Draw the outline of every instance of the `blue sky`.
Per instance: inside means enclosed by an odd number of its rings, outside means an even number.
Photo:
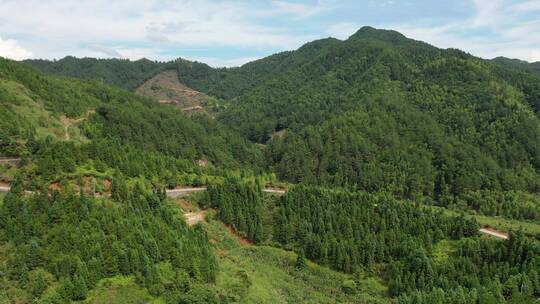
[[[309,41],[330,36],[345,39],[364,25],[397,30],[409,37],[427,42],[439,47],[455,47],[484,58],[492,58],[500,55],[531,61],[540,61],[540,0],[505,1],[501,0],[406,1],[390,0],[343,1],[333,0],[212,1],[208,0],[188,1],[114,0],[75,1],[43,0],[0,0],[0,56],[16,59],[33,58],[61,58],[67,55],[107,58],[112,57],[135,59],[144,57],[155,60],[168,60],[180,57],[205,62],[213,66],[234,66],[281,51],[295,49]]]

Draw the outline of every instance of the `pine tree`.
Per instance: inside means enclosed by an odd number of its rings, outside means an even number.
[[[297,258],[295,264],[295,269],[298,270],[302,270],[306,268],[307,266],[306,259],[304,254],[302,250],[301,252],[297,254]]]
[[[86,282],[83,277],[79,276],[80,275],[76,275],[73,279],[73,286],[72,299],[75,300],[84,300],[88,291],[87,285]]]

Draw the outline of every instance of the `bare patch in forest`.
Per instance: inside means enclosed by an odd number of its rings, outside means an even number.
[[[203,104],[208,98],[208,96],[200,92],[194,90],[181,83],[175,70],[167,70],[152,77],[136,89],[136,93],[145,96],[156,99],[159,103],[175,105],[181,109],[185,114],[190,115],[196,112],[204,112]]]

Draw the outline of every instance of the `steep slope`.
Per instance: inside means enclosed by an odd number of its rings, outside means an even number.
[[[305,55],[300,65],[278,74],[235,99],[219,119],[254,141],[265,143],[276,131],[281,133],[268,142],[267,156],[280,177],[295,182],[302,181],[338,185],[353,185],[357,188],[372,191],[387,190],[401,196],[426,195],[438,197],[449,194],[454,195],[470,190],[485,189],[538,191],[540,186],[538,182],[540,163],[540,122],[538,114],[540,80],[524,73],[507,69],[454,49],[444,50],[405,37],[397,32],[363,28],[344,42],[322,41],[316,51]],[[304,47],[296,51],[302,54]]]
[[[422,42],[409,39],[397,32],[364,27],[345,41],[329,38],[308,43],[296,51],[284,52],[234,68],[214,69],[204,64],[180,59],[173,62],[182,83],[196,91],[227,100],[226,108],[217,119],[256,143],[268,144],[267,159],[281,178],[294,182],[305,181],[328,184],[349,185],[372,191],[386,189],[405,196],[417,194],[428,195],[458,194],[469,190],[488,189],[539,191],[538,170],[540,166],[540,80],[531,74],[474,57],[458,50],[442,50]]]
[[[5,118],[1,123],[6,125],[0,131],[0,153],[7,155],[23,155],[31,154],[35,157],[52,157],[60,160],[63,156],[52,150],[59,149],[72,156],[62,155],[77,162],[98,157],[113,167],[120,168],[125,167],[124,174],[137,175],[146,168],[147,172],[153,172],[159,176],[177,175],[170,170],[183,168],[177,171],[185,172],[196,166],[196,160],[205,159],[218,167],[237,167],[260,162],[260,152],[257,148],[212,119],[204,115],[188,118],[182,116],[180,111],[169,106],[160,105],[146,98],[96,82],[90,82],[46,76],[27,66],[3,59],[0,60],[0,75],[4,106],[0,110],[0,115]],[[128,159],[114,152],[115,148],[131,155]],[[62,140],[71,139],[69,143],[62,144],[58,139]],[[69,145],[83,143],[75,146],[79,151]],[[166,164],[173,161],[174,165]]]

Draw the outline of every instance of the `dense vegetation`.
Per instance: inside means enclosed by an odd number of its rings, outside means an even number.
[[[46,73],[62,76],[79,78],[87,80],[96,80],[128,90],[133,90],[147,80],[159,72],[175,66],[167,62],[157,62],[144,59],[138,60],[133,62],[126,59],[109,59],[77,58],[69,56],[57,61],[39,60],[25,60],[24,63],[35,67]]]
[[[507,66],[513,68],[524,70],[537,75],[540,75],[540,62],[535,62],[531,63],[517,59],[512,59],[504,57],[497,57],[491,60],[505,66]]]
[[[355,185],[360,189],[371,191],[389,190],[400,196],[426,195],[436,197],[448,194],[456,195],[465,191],[482,189],[538,191],[538,171],[540,163],[540,122],[534,108],[538,99],[538,79],[530,77],[526,85],[531,91],[530,95],[512,83],[514,77],[522,82],[521,73],[508,71],[508,80],[497,77],[499,67],[455,50],[444,51],[407,39],[395,32],[379,33],[370,29],[363,29],[344,42],[318,41],[320,50],[299,68],[292,69],[239,97],[221,116],[221,120],[253,140],[268,143],[268,158],[281,178],[294,182],[302,181],[336,185]]]
[[[311,186],[298,186],[276,201],[273,207],[260,208],[261,204],[253,204],[262,193],[257,185],[242,184],[238,181],[228,179],[223,185],[215,186],[207,199],[219,209],[220,217],[240,231],[244,231],[245,227],[256,227],[269,211],[273,219],[269,227],[260,227],[273,231],[267,239],[254,241],[274,242],[288,248],[305,253],[308,258],[320,264],[349,273],[357,272],[367,269],[381,272],[389,287],[390,294],[398,297],[399,303],[501,303],[507,300],[528,301],[540,295],[540,247],[538,242],[529,240],[520,232],[511,234],[509,240],[504,242],[476,237],[478,225],[474,220],[460,216],[451,216],[405,201],[397,201],[388,195],[325,189]],[[243,221],[223,215],[229,210],[238,210]],[[437,248],[450,243],[451,250],[442,251]],[[244,199],[227,199],[236,196]]]
[[[267,144],[266,154],[268,162],[280,178],[295,183],[300,182],[336,186],[352,186],[357,189],[375,192],[383,190],[403,198],[426,196],[436,201],[448,202],[461,195],[478,191],[491,192],[491,196],[508,196],[516,192],[538,192],[540,161],[540,79],[529,74],[477,58],[457,50],[443,50],[406,38],[397,32],[377,30],[365,27],[345,41],[325,39],[309,43],[297,50],[272,56],[229,71],[216,84],[228,83],[241,76],[260,75],[244,83],[249,87],[231,95],[225,91],[216,94],[230,97],[231,103],[217,119],[254,141]],[[537,200],[528,200],[527,206],[498,214],[506,217],[536,219],[539,206]],[[209,83],[191,86],[203,91],[216,89],[210,76]]]
[[[280,178],[292,182],[305,182],[336,186],[352,185],[361,190],[373,191],[388,190],[401,197],[427,196],[437,199],[477,190],[538,192],[540,188],[539,170],[540,166],[540,80],[528,73],[474,57],[457,50],[443,50],[409,39],[398,33],[365,27],[345,41],[330,38],[311,42],[295,51],[281,53],[246,64],[240,68],[215,69],[203,64],[179,59],[174,62],[182,82],[193,89],[228,100],[226,109],[217,119],[255,142],[267,144],[266,161]]]
[[[141,286],[147,287],[152,294],[165,296],[176,302],[190,302],[190,297],[204,299],[206,291],[197,289],[198,284],[212,282],[216,275],[216,264],[213,252],[202,230],[188,228],[184,221],[179,218],[175,210],[161,198],[138,185],[128,193],[126,184],[119,184],[113,192],[114,201],[102,200],[73,193],[63,196],[56,192],[49,197],[46,190],[29,198],[24,197],[22,184],[15,183],[0,208],[0,239],[7,262],[1,264],[1,281],[0,300],[37,299],[46,303],[57,303],[85,299],[88,292],[102,279],[119,275],[133,275]]]
[[[324,39],[235,68],[214,69],[204,64],[180,59],[166,63],[66,58],[57,62],[36,61],[26,62],[50,73],[93,80],[84,81],[46,76],[31,68],[6,60],[0,60],[0,155],[24,156],[19,176],[27,188],[39,193],[25,198],[18,187],[8,195],[0,209],[0,277],[8,288],[3,297],[66,299],[92,298],[113,281],[174,303],[195,301],[248,302],[256,297],[251,284],[258,289],[278,285],[254,265],[240,266],[240,259],[260,264],[287,280],[303,278],[302,288],[320,288],[328,278],[341,278],[339,291],[331,283],[327,289],[335,298],[317,293],[312,299],[282,286],[291,296],[279,298],[286,301],[322,301],[373,302],[363,285],[367,275],[378,278],[381,291],[374,296],[399,303],[529,303],[540,296],[540,250],[538,242],[514,230],[504,242],[476,235],[480,224],[462,211],[491,219],[537,223],[540,219],[540,83],[531,65],[503,60],[486,61],[454,49],[442,50],[396,33],[365,27],[346,40]],[[214,119],[204,114],[185,117],[175,108],[102,84],[106,83],[130,90],[165,69],[175,69],[182,84],[220,99]],[[200,203],[203,208],[215,208],[217,218],[254,249],[233,243],[225,229],[213,221],[203,227],[225,241],[216,245],[225,273],[218,270],[206,235],[199,226],[188,228],[165,197],[162,186],[174,187],[178,184],[210,184]],[[275,172],[281,181],[297,184],[283,197],[264,196],[261,173]],[[326,268],[323,278],[315,279],[307,259]],[[138,257],[147,256],[146,262],[131,264],[131,252]],[[262,273],[265,279],[256,282],[254,273]],[[274,256],[283,249],[289,251],[280,258]]]
[[[261,185],[257,182],[255,188],[242,184],[238,178],[232,178],[228,177],[225,181],[223,185],[210,185],[206,194],[208,196],[202,207],[220,208],[219,217],[224,223],[233,225],[238,232],[254,242],[258,243],[263,240],[263,220],[262,215],[264,206]]]
[[[164,171],[168,165],[171,172],[177,171],[178,165],[169,166],[171,163],[181,163],[183,167],[189,166],[193,171],[196,160],[205,159],[220,167],[237,168],[241,165],[245,168],[260,166],[261,154],[258,149],[237,135],[229,131],[214,120],[204,115],[187,118],[174,108],[161,106],[150,100],[94,82],[85,82],[69,79],[60,79],[42,75],[32,69],[3,59],[0,63],[0,74],[3,80],[16,84],[8,87],[0,92],[5,107],[1,113],[7,117],[1,123],[7,127],[0,129],[0,154],[9,155],[33,154],[43,157],[55,157],[43,155],[45,149],[55,149],[50,142],[44,143],[50,137],[42,136],[36,130],[42,122],[32,117],[21,117],[16,106],[33,107],[35,103],[41,104],[45,114],[54,117],[83,117],[78,126],[85,139],[82,145],[54,141],[61,151],[56,152],[56,156],[61,162],[82,161],[86,158],[90,158],[97,162],[105,162],[111,167],[117,167],[132,176],[145,175],[144,170],[149,170],[149,176],[156,175],[164,176],[169,173]]]

